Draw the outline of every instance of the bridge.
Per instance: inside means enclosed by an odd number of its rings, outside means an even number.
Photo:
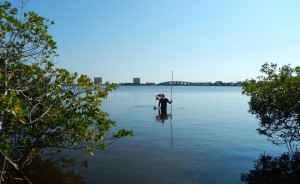
[[[191,85],[192,83],[192,82],[178,81],[169,81],[165,82],[159,83],[159,85],[172,85],[170,84],[175,85]]]

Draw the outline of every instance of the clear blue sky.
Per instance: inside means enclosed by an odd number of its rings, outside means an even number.
[[[140,77],[142,83],[149,82],[162,82],[171,80],[172,69],[174,73],[174,80],[197,82],[214,82],[218,80],[229,82],[243,81],[258,76],[261,65],[266,62],[276,63],[280,66],[290,64],[294,67],[300,64],[300,0],[294,0],[161,0],[45,0],[30,0],[25,9],[35,11],[40,15],[55,21],[55,25],[50,27],[50,31],[58,45],[58,52],[60,56],[56,58],[57,66],[65,68],[71,71],[86,74],[91,77],[102,77],[103,81],[118,82],[132,82],[133,77]],[[21,1],[13,0],[14,4]]]

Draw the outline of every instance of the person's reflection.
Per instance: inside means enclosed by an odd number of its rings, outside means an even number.
[[[158,112],[158,117],[157,115],[156,120],[162,123],[164,123],[166,119],[167,120],[168,119],[167,110],[165,109],[159,109]]]

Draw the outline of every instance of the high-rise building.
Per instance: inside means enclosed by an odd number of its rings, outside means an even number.
[[[102,77],[94,77],[94,83],[97,84],[102,84]]]
[[[140,84],[140,78],[133,78],[133,84],[138,84],[136,85]]]

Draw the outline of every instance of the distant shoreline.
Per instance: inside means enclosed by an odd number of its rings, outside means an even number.
[[[162,82],[157,84],[153,82],[140,83],[139,80],[138,82],[128,83],[130,82],[124,83],[119,83],[119,86],[242,86],[243,82],[240,81],[236,82],[227,82],[217,81],[213,83],[214,82],[194,82],[176,81],[170,81]]]
[[[235,86],[242,86],[242,84],[184,84],[180,85],[176,84],[178,85],[171,85],[174,86],[226,86],[230,87]],[[153,85],[145,84],[119,84],[119,86],[171,86],[170,84],[166,85],[168,84],[151,84]]]

